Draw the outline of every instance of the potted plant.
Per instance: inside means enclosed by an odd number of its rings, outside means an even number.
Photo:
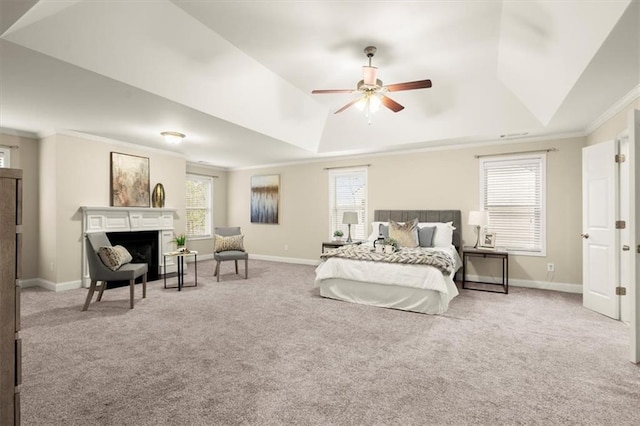
[[[343,231],[339,230],[335,230],[337,231],[334,231],[333,236],[335,241],[341,241],[344,234]]]
[[[385,246],[385,250],[384,251],[389,254],[394,252],[394,251],[398,250],[399,246],[398,241],[392,238],[386,238],[384,242]]]
[[[186,236],[185,234],[181,234],[177,235],[174,234],[174,239],[171,241],[176,244],[177,248],[178,251],[182,251],[185,249],[186,241]]]

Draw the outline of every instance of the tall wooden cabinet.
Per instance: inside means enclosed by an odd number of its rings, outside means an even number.
[[[17,284],[21,274],[22,218],[22,171],[16,169],[0,168],[0,346],[0,425],[20,425],[20,395],[19,391],[21,382],[21,341],[19,336],[20,322],[20,288]]]

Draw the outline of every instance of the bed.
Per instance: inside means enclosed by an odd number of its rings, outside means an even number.
[[[373,223],[394,221],[405,222],[417,218],[420,223],[439,224],[451,223],[455,229],[446,237],[451,239],[451,243],[446,246],[441,242],[433,251],[448,253],[453,263],[450,273],[444,273],[436,267],[422,264],[390,263],[365,260],[355,260],[339,257],[326,257],[316,269],[316,282],[323,297],[361,304],[429,314],[443,314],[448,308],[449,302],[459,294],[454,281],[455,274],[461,265],[459,253],[461,245],[461,210],[376,210]],[[371,241],[362,243],[361,254],[371,249]],[[372,236],[377,231],[373,229]]]

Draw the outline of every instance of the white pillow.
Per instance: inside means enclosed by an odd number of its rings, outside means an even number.
[[[417,224],[419,228],[429,226],[437,227],[436,228],[433,238],[433,247],[443,247],[448,248],[453,244],[452,240],[453,238],[453,232],[456,228],[453,226],[453,222],[441,223],[443,222],[421,222]],[[385,221],[375,221],[371,223],[372,231],[366,241],[373,242],[378,238],[379,232],[379,226],[382,224],[389,226],[389,222]],[[404,222],[397,222],[400,224],[404,224]]]
[[[384,222],[379,221],[375,221],[371,223],[372,230],[371,233],[367,239],[367,241],[372,242],[376,240],[378,238],[379,234],[379,227],[381,224],[388,225],[388,222],[384,221]]]
[[[453,222],[442,223],[439,222],[435,223],[419,223],[417,227],[435,226],[436,228],[433,238],[433,247],[450,247],[452,244],[453,232],[456,228],[453,226]]]

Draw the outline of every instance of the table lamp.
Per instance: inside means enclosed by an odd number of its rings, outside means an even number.
[[[352,242],[351,234],[350,229],[351,231],[351,225],[354,224],[358,224],[358,213],[356,212],[347,212],[343,213],[343,218],[342,223],[348,225],[348,235],[347,242]]]
[[[480,236],[480,231],[481,227],[488,225],[489,221],[489,213],[486,211],[469,211],[468,224],[476,226],[477,238],[474,248],[478,248]]]

